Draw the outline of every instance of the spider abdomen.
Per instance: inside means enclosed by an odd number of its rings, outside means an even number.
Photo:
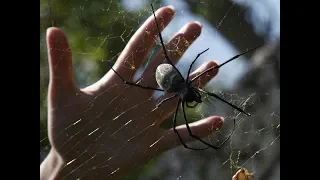
[[[159,86],[165,91],[169,93],[172,92],[177,92],[185,85],[185,81],[184,80],[180,75],[179,73],[172,65],[168,64],[162,64],[158,66],[156,70],[156,81]]]

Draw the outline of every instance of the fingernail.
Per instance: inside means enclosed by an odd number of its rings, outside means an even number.
[[[46,34],[47,34],[51,31],[58,30],[58,28],[56,27],[49,27],[48,29],[47,27]]]
[[[206,67],[208,66],[210,62],[204,62],[206,63],[202,63],[202,64],[199,68],[198,67],[199,71],[204,71],[210,67]]]
[[[52,29],[52,27],[48,27],[50,28],[47,28],[46,33],[47,35]]]
[[[220,118],[223,123],[225,119],[222,117],[220,117]]]
[[[202,24],[198,21],[194,21],[194,23],[198,24],[201,28],[202,26]]]
[[[178,33],[184,33],[186,30],[188,26],[188,24],[185,24],[179,31]]]
[[[171,5],[166,6],[171,9],[173,11],[175,11],[175,8]]]

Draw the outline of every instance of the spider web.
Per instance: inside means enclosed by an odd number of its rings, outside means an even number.
[[[214,115],[224,116],[225,120],[223,128],[203,139],[211,144],[218,145],[230,134],[233,126],[232,119],[236,118],[236,126],[233,136],[220,150],[192,151],[179,146],[154,157],[143,166],[139,166],[128,175],[126,179],[216,179],[230,179],[239,166],[244,167],[255,174],[255,179],[280,179],[280,86],[276,70],[277,65],[277,58],[273,43],[267,49],[248,54],[249,62],[243,56],[220,69],[218,75],[203,88],[208,91],[216,93],[228,101],[249,111],[253,116],[246,117],[218,100],[209,96],[203,96],[203,103],[192,109],[186,109],[186,113],[189,123]],[[108,65],[114,63],[133,34],[152,13],[149,3],[155,3],[155,8],[170,4],[166,1],[162,2],[129,0],[125,1],[104,1],[100,0],[67,2],[68,1],[40,0],[40,7],[40,141],[40,164],[50,150],[50,146],[47,135],[47,96],[49,75],[45,37],[45,29],[54,25],[62,29],[68,37],[73,56],[73,67],[76,80],[79,87],[83,88],[90,85],[100,79],[109,69]],[[214,3],[205,0],[198,2],[190,1],[186,2],[178,1],[173,3],[176,13],[175,17],[162,33],[165,43],[187,22],[196,20],[201,22],[203,26],[202,34],[184,54],[177,65],[178,68],[185,77],[190,64],[197,54],[207,48],[211,49],[201,56],[194,66],[193,71],[208,60],[216,60],[219,64],[239,53],[235,46],[244,51],[259,44],[250,44],[252,35],[239,30],[245,26],[245,21],[235,21],[245,12],[251,12],[251,16],[246,14],[246,18],[256,25],[251,30],[255,36],[263,35],[270,39],[278,39],[277,30],[271,25],[275,20],[266,20],[268,8],[264,8],[259,14],[248,7],[269,7],[267,3],[247,1],[240,1],[242,6],[233,1],[219,0]],[[137,110],[147,103],[159,97],[162,93],[157,93],[151,98],[137,101],[129,106],[125,105],[129,99],[123,98],[122,103],[113,105],[111,101],[106,103],[105,108],[114,108],[117,114],[112,119],[121,119],[128,111]],[[131,127],[130,122],[137,118],[147,118],[154,110],[150,109],[123,122],[110,137],[113,138],[121,136],[121,131],[132,128],[133,137],[137,137],[154,122],[144,125],[145,128]],[[135,79],[139,77],[144,68],[152,59],[161,47],[159,39],[142,67],[136,67],[128,61],[122,66],[128,70],[138,70]],[[172,114],[161,126],[165,128],[171,128]],[[188,143],[191,147],[205,147],[202,143],[196,141]],[[180,108],[178,115],[178,124],[184,124],[183,115]],[[218,20],[212,25],[207,19],[211,16],[217,16]],[[176,46],[168,50],[178,53],[182,51]],[[140,146],[130,151],[131,154],[141,150]],[[71,134],[65,143],[72,141],[75,136]],[[106,149],[96,153],[108,152],[107,143],[103,145]],[[121,97],[121,93],[131,89],[125,89],[113,98]],[[197,8],[193,14],[189,5]],[[116,84],[106,91],[114,89],[120,84]],[[145,90],[137,89],[135,93],[145,92]],[[239,42],[244,37],[248,37],[247,41]],[[230,35],[228,41],[222,34]],[[236,34],[237,38],[232,39],[232,34]],[[110,159],[118,155],[116,152]],[[104,124],[97,128],[103,129]],[[130,139],[123,139],[124,143]],[[148,151],[147,147],[141,151]],[[117,173],[117,169],[110,173]],[[75,103],[68,106],[76,106]],[[103,109],[97,115],[103,113]],[[69,126],[75,126],[77,122]],[[89,123],[94,123],[94,119]],[[79,133],[84,129],[79,129]]]

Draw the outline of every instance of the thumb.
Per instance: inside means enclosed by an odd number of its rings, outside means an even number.
[[[50,86],[55,90],[60,89],[64,89],[74,86],[73,80],[72,63],[72,55],[67,39],[65,35],[60,29],[53,27],[47,29],[47,36],[46,34],[48,53],[49,68],[50,76]]]
[[[200,137],[205,137],[211,134],[222,127],[224,120],[222,117],[218,116],[212,116],[189,124],[190,127],[193,135]],[[174,148],[172,147],[183,145],[180,141],[180,140],[173,128],[170,129],[164,132],[164,138],[163,142],[161,139],[162,144],[160,145],[166,149]],[[187,144],[188,142],[195,141],[196,139],[190,136],[187,128],[186,125],[181,125],[176,127],[176,128],[184,142],[188,147],[195,148],[200,148],[200,147],[196,147]],[[204,147],[208,147],[204,144],[201,148]]]

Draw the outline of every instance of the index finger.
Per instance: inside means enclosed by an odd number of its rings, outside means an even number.
[[[145,22],[136,32],[131,38],[127,45],[119,57],[117,61],[114,66],[114,68],[125,80],[130,81],[133,77],[137,70],[141,65],[155,43],[155,41],[158,36],[158,31],[155,20],[153,14],[145,21]],[[155,13],[160,30],[160,32],[167,26],[172,19],[174,15],[174,9],[171,5],[158,9]],[[123,68],[127,66],[129,68]]]

